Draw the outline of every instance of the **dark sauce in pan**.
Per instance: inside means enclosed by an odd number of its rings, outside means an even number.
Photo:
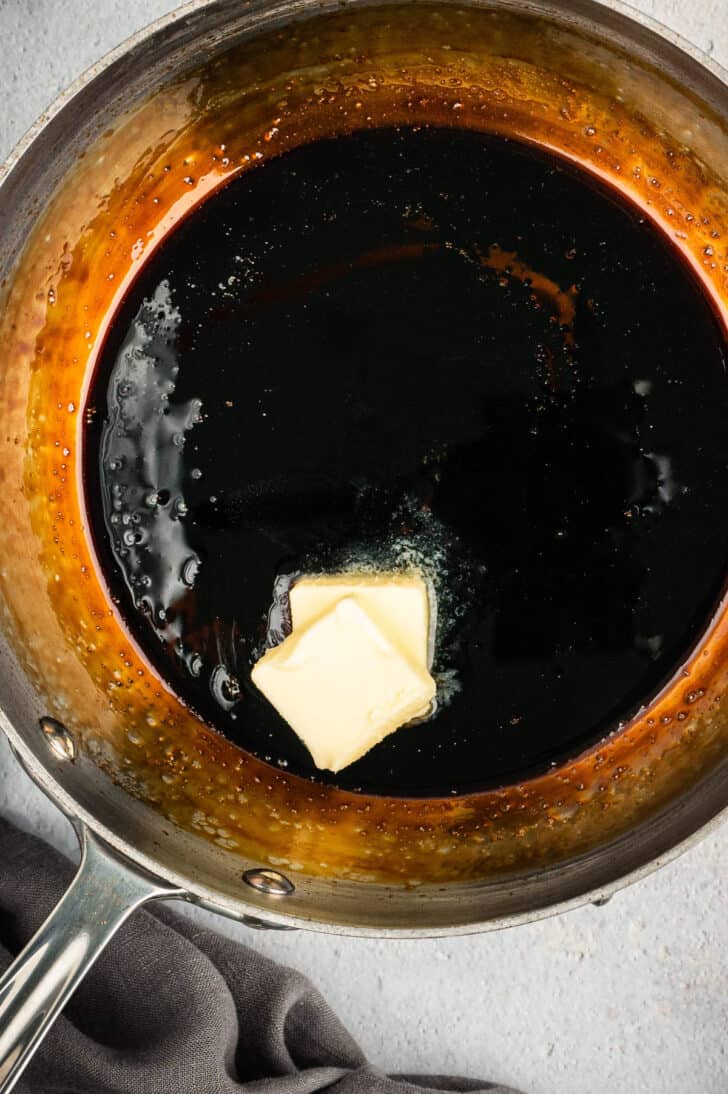
[[[227,185],[177,228],[143,268],[112,324],[90,392],[85,461],[87,507],[100,563],[131,632],[177,694],[219,731],[270,763],[347,788],[394,794],[444,794],[513,782],[570,757],[618,726],[669,678],[709,618],[723,586],[728,536],[728,383],[724,334],[696,279],[663,236],[618,195],[547,153],[501,138],[455,129],[370,130],[315,143],[274,158]],[[263,647],[275,581],[297,572],[414,565],[424,567],[436,584],[440,616],[435,663],[440,705],[430,722],[398,731],[337,777],[315,769],[304,746],[249,681],[250,666]]]

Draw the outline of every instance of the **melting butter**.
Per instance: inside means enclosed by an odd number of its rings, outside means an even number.
[[[267,651],[252,669],[252,680],[308,747],[316,766],[336,772],[353,763],[397,728],[428,713],[435,695],[435,683],[430,674],[433,622],[428,587],[418,574],[343,574],[300,578],[290,591],[292,633],[282,642]]]

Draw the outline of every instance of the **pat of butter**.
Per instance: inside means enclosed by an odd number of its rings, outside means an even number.
[[[290,589],[290,606],[293,632],[305,627],[345,597],[354,596],[369,615],[407,657],[427,670],[432,665],[431,640],[434,622],[427,585],[418,573],[375,573],[371,574],[336,574],[300,578]]]
[[[365,608],[357,596],[344,596],[299,630],[297,623],[289,637],[265,653],[252,669],[252,680],[307,746],[317,767],[337,772],[357,760],[389,734],[427,709],[435,694],[435,684],[426,667],[403,652]]]

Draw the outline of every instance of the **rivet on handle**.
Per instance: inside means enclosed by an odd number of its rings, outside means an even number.
[[[244,872],[242,879],[253,888],[267,895],[279,897],[291,895],[295,890],[294,884],[286,877],[277,871],[267,868],[253,868]]]
[[[60,722],[48,716],[40,718],[40,726],[45,736],[50,749],[59,760],[74,761],[77,753],[75,742],[69,730]]]

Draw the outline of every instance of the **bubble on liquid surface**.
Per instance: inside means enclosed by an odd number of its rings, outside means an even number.
[[[196,554],[186,559],[182,568],[182,579],[184,584],[190,588],[194,586],[197,575],[199,571],[200,561]]]
[[[117,355],[108,389],[107,416],[101,442],[102,489],[105,519],[114,552],[120,558],[125,579],[136,606],[148,614],[160,636],[167,642],[179,637],[181,623],[175,610],[192,588],[200,563],[187,541],[183,518],[188,512],[183,491],[183,449],[186,436],[194,426],[202,404],[196,398],[179,404],[173,401],[178,367],[173,346],[181,317],[173,302],[169,282],[161,281],[152,297],[144,300]]]
[[[219,664],[213,671],[210,678],[210,689],[217,703],[226,711],[232,710],[239,700],[241,695],[239,682],[228,670],[223,664]]]

